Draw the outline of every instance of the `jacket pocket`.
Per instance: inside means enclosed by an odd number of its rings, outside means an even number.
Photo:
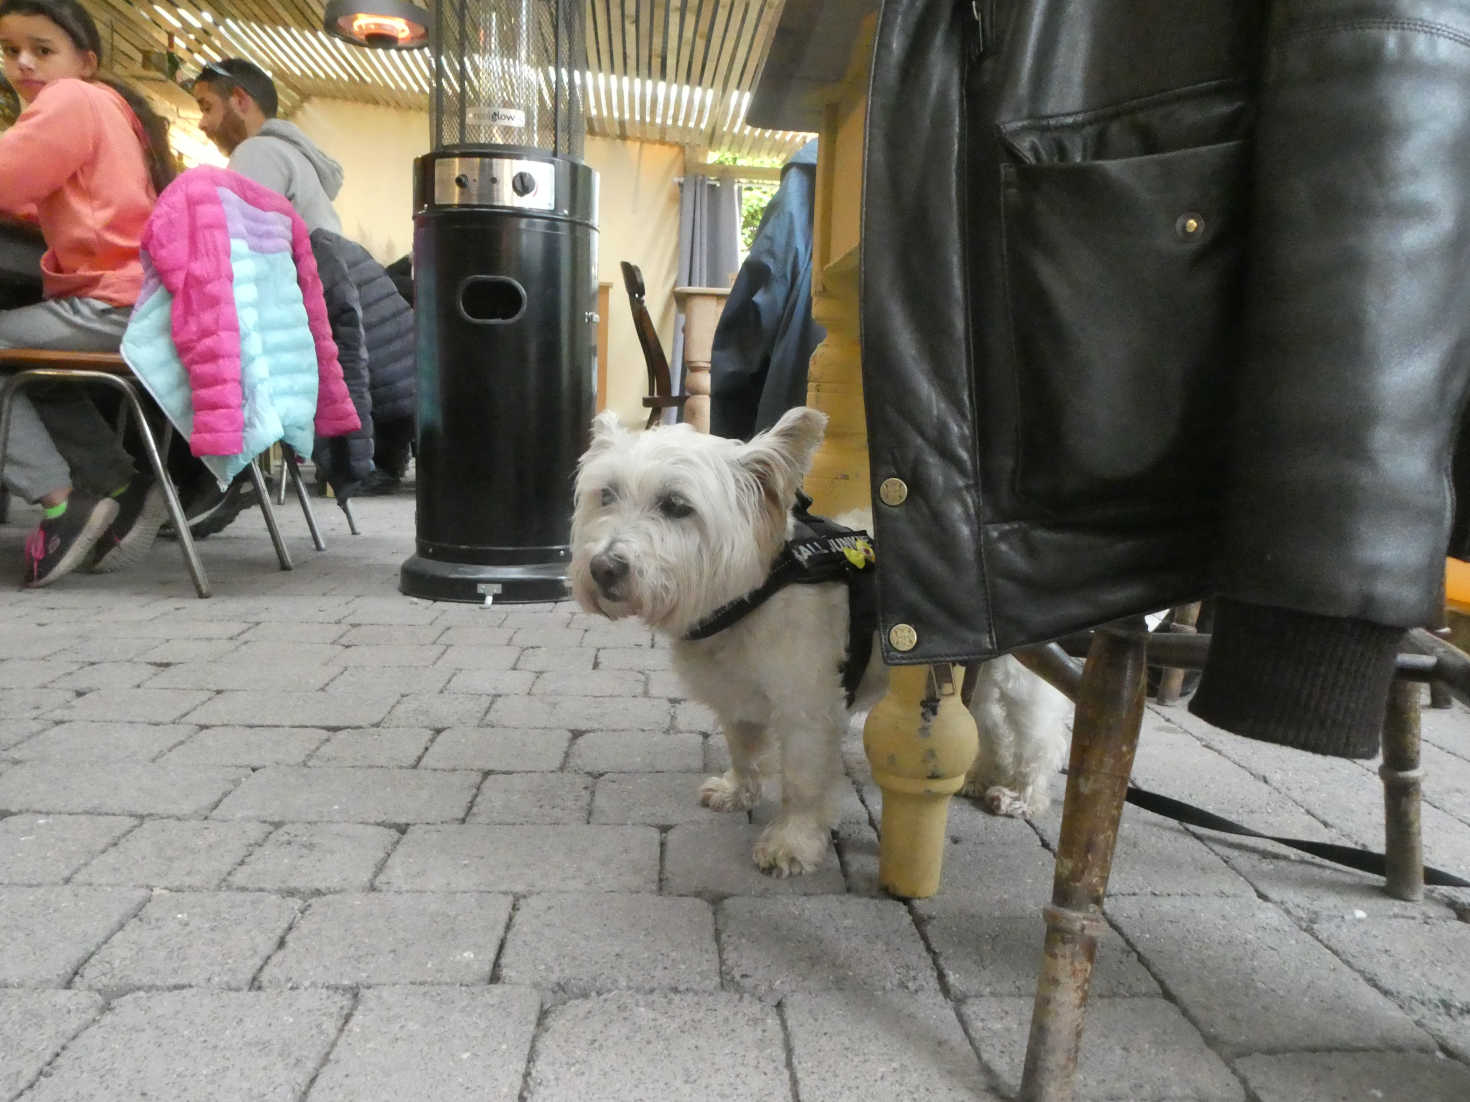
[[[1219,453],[1238,318],[1246,159],[1242,114],[1215,97],[1191,111],[1175,98],[1086,118],[1005,125],[1000,131],[1009,159],[1002,164],[1004,264],[1018,419],[1015,489],[1019,499],[1045,508],[1089,511],[1154,505],[1175,510],[1191,498],[1205,505],[1224,458]]]

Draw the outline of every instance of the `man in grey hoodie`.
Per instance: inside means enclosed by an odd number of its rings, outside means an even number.
[[[279,97],[272,79],[254,63],[240,58],[229,58],[206,65],[192,84],[192,94],[201,109],[201,130],[229,157],[228,168],[287,197],[310,230],[324,229],[341,234],[341,222],[331,203],[343,184],[343,169],[338,162],[323,152],[294,124],[276,118]]]

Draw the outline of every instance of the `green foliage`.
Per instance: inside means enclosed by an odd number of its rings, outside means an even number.
[[[741,230],[742,254],[749,252],[766,208],[778,187],[777,182],[746,182],[741,185]]]
[[[779,186],[776,181],[742,181],[741,186],[741,243],[742,257],[750,249],[766,208]],[[710,163],[740,167],[778,168],[785,163],[785,157],[758,157],[742,159],[727,151],[715,154]]]

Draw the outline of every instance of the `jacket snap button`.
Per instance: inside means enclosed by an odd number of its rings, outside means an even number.
[[[917,644],[918,639],[916,630],[912,626],[905,623],[900,623],[893,626],[888,633],[890,643],[895,650],[905,652],[912,650]]]
[[[1189,241],[1198,239],[1202,234],[1205,228],[1205,221],[1203,215],[1192,212],[1188,212],[1179,216],[1175,225],[1177,235],[1182,239]]]
[[[903,480],[890,477],[881,483],[879,489],[879,496],[883,503],[890,506],[898,506],[906,500],[908,493],[908,487]]]

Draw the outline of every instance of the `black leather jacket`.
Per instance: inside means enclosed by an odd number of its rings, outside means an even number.
[[[1448,470],[1470,365],[1470,0],[973,0],[888,0],[880,14],[869,98],[862,262],[863,366],[880,567],[880,632],[887,662],[928,662],[990,655],[1214,591],[1224,598],[1199,704],[1238,692],[1240,678],[1276,678],[1276,692],[1251,685],[1271,716],[1206,718],[1272,740],[1359,754],[1377,730],[1400,629],[1437,618],[1451,504]],[[1364,693],[1353,718],[1275,714],[1303,690],[1340,695],[1342,679]],[[1302,726],[1357,726],[1328,748]],[[1306,650],[1297,666],[1281,667],[1281,642]]]

